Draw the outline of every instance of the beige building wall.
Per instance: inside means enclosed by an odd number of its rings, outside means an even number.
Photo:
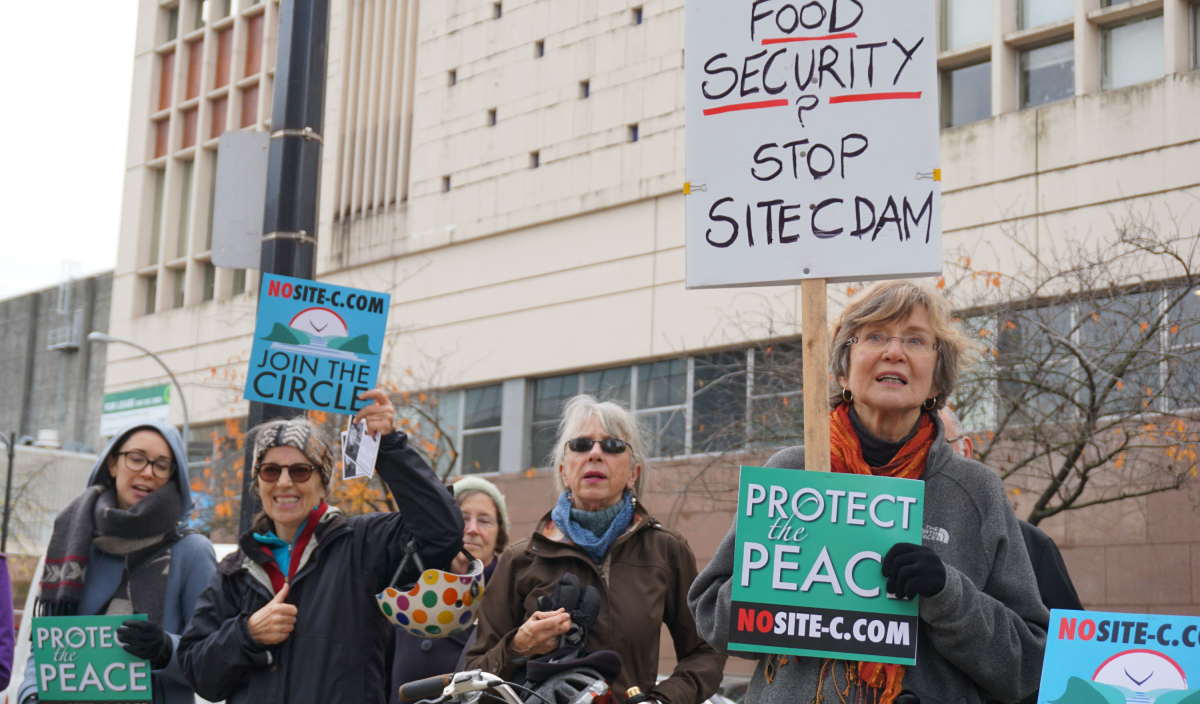
[[[500,470],[512,474],[528,469],[529,380],[566,372],[651,362],[799,334],[798,291],[795,287],[704,291],[684,290],[683,0],[333,0],[318,252],[319,279],[392,293],[385,380],[455,388],[503,382],[506,408]],[[1034,28],[1020,26],[1027,0],[963,2],[992,16],[980,40],[939,52],[939,66],[946,72],[990,60],[990,117],[941,132],[945,247],[964,247],[1002,272],[1022,263],[1000,244],[1005,229],[1032,230],[1047,247],[1112,232],[1114,221],[1133,211],[1196,232],[1200,181],[1200,72],[1193,70],[1195,7],[1182,0],[1135,0],[1100,9],[1098,0],[1076,0],[1064,16]],[[158,351],[185,386],[193,426],[246,415],[241,397],[255,309],[255,272],[242,276],[217,268],[209,297],[205,284],[207,208],[212,104],[226,95],[227,125],[238,129],[247,87],[270,87],[276,1],[234,0],[230,16],[165,40],[171,9],[192,18],[196,0],[141,0],[124,208],[110,332]],[[1089,606],[1194,611],[1200,603],[1200,546],[1194,510],[1180,494],[1124,504],[1125,520],[1092,510],[1051,525]],[[1106,31],[1132,20],[1161,15],[1162,74],[1136,85],[1103,91]],[[159,103],[163,54],[188,55],[188,42],[201,39],[215,50],[217,31],[233,30],[234,73],[227,88],[215,88],[216,59],[205,52],[200,97]],[[1033,49],[1072,39],[1074,97],[1022,110],[1022,67]],[[158,365],[128,347],[110,348],[106,391],[163,382]],[[728,524],[728,514],[708,512],[704,526],[685,522],[703,562]],[[177,249],[183,161],[195,159],[188,215],[192,239]],[[244,74],[250,18],[266,13],[259,73]],[[176,136],[186,109],[201,107],[198,145],[185,148]],[[270,91],[263,89],[247,129],[269,129]],[[1163,584],[1154,597],[1129,580],[1137,563]],[[156,157],[157,125],[170,120],[167,153]],[[155,208],[155,170],[165,169],[165,196]],[[187,80],[185,62],[175,62],[175,91]],[[152,232],[160,232],[159,259],[150,259]],[[157,295],[146,305],[150,277],[157,280]]]

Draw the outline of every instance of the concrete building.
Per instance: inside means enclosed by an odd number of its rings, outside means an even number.
[[[44,435],[47,441],[68,450],[97,451],[101,448],[100,423],[104,392],[106,356],[106,347],[89,343],[86,338],[90,332],[108,332],[113,274],[107,272],[85,278],[69,279],[61,285],[0,301],[0,433],[13,431],[31,445],[42,431],[53,431],[57,436]]]
[[[753,368],[771,341],[799,336],[799,288],[687,291],[684,287],[684,161],[683,0],[455,0],[332,0],[317,273],[322,281],[391,292],[392,301],[383,380],[401,387],[437,391],[443,425],[462,452],[453,471],[500,472],[507,486],[540,474],[561,400],[581,390],[601,390],[629,403],[653,431],[665,486],[705,461],[715,446],[709,421],[722,406],[696,394],[724,364]],[[1200,186],[1200,73],[1194,70],[1197,8],[1184,0],[1054,0],[939,0],[944,121],[941,143],[946,248],[986,241],[1008,228],[1034,228],[1052,242],[1112,230],[1112,217],[1130,207],[1196,231],[1200,210],[1191,207]],[[114,280],[111,332],[157,351],[184,383],[199,460],[207,437],[247,411],[239,397],[251,344],[257,276],[211,266],[209,232],[216,139],[224,129],[269,130],[278,3],[273,0],[141,0],[120,248]],[[1060,541],[1089,606],[1200,612],[1200,529],[1185,496],[1176,492],[1044,525]],[[156,364],[133,350],[110,349],[105,389],[114,391],[166,381]],[[729,524],[728,504],[679,514],[703,562]],[[760,404],[785,404],[799,389],[746,381],[730,403],[753,419]],[[1172,579],[1153,595],[1125,585],[1134,563]],[[545,483],[521,492],[526,519],[549,501]],[[1001,256],[993,268],[1019,265]]]

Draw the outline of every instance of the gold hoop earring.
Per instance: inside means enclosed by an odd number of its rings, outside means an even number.
[[[927,399],[922,405],[922,409],[923,408],[928,411],[932,411],[936,407],[937,403],[937,397]]]
[[[842,398],[844,402],[849,403],[853,401],[853,394],[848,388],[844,388],[842,392]]]

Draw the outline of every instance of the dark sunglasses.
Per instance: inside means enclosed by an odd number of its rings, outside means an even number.
[[[273,483],[278,481],[283,471],[287,470],[292,483],[305,483],[318,468],[310,464],[301,463],[289,465],[281,465],[273,463],[266,463],[258,465],[257,471],[260,478],[267,482]]]
[[[583,453],[590,452],[595,443],[599,443],[602,451],[607,454],[622,454],[629,446],[627,442],[614,438],[606,438],[602,440],[594,440],[590,438],[582,437],[569,440],[566,444],[568,449],[577,453]]]

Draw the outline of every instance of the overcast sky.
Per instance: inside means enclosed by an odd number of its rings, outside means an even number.
[[[136,0],[105,2],[71,1],[55,10],[48,4],[36,2],[5,2],[5,19],[0,24],[0,65],[5,67],[0,83],[5,108],[0,109],[0,223],[0,299],[56,284],[61,280],[63,259],[76,261],[84,275],[112,268],[115,264],[123,182],[123,161],[127,139],[137,7]]]

